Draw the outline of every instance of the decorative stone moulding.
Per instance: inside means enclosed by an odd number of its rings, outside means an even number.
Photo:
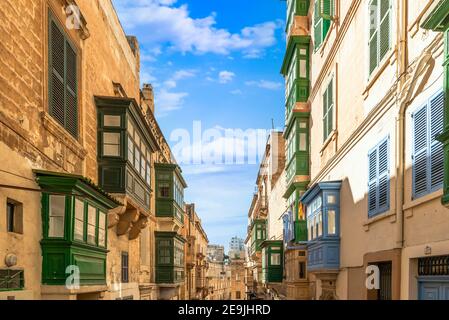
[[[14,266],[17,265],[17,256],[14,254],[7,254],[5,258],[5,265],[9,268]]]
[[[61,0],[62,6],[63,6],[63,10],[67,18],[66,25],[68,28],[77,29],[81,39],[84,40],[89,39],[90,35],[89,29],[87,27],[87,22],[75,0]]]

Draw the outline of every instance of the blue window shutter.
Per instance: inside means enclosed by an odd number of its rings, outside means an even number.
[[[377,161],[377,148],[369,153],[368,158],[369,177],[368,188],[368,213],[369,217],[370,217],[376,214],[377,206],[377,166],[378,168]]]
[[[388,210],[389,206],[389,160],[388,162],[389,156],[389,140],[387,139],[379,145],[378,152],[378,210],[382,212]]]
[[[443,183],[444,173],[444,153],[442,144],[434,138],[443,132],[444,103],[444,94],[445,93],[441,92],[430,101],[430,168],[430,186],[432,191],[441,188]]]
[[[414,128],[413,129],[413,191],[414,199],[427,192],[427,186],[428,178],[427,180],[428,164],[428,132],[427,105],[426,105],[414,114],[413,119]]]

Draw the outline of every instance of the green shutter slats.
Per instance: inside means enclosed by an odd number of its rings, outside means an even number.
[[[369,3],[370,19],[370,27],[369,52],[369,74],[371,75],[374,70],[378,67],[391,48],[391,0],[373,0]]]
[[[64,36],[54,21],[51,22],[50,49],[50,96],[49,100],[50,104],[50,113],[55,119],[59,123],[64,127],[65,121],[65,109],[64,86],[64,67],[65,45]]]
[[[49,111],[53,118],[73,136],[77,139],[78,133],[78,110],[77,87],[77,53],[70,44],[69,41],[54,19],[50,18],[49,54],[49,67],[50,71],[49,80]]]
[[[314,43],[315,49],[319,48],[320,47],[323,40],[322,38],[323,28],[323,19],[320,17],[319,12],[319,1],[321,0],[317,0],[315,3],[314,16]]]
[[[380,33],[379,37],[380,41],[379,46],[379,63],[385,57],[388,52],[390,48],[391,38],[390,40],[391,34],[391,29],[390,31],[391,26],[390,9],[390,0],[380,0]]]
[[[444,93],[441,92],[435,96],[423,107],[413,114],[413,120],[413,196],[415,199],[428,193],[436,190],[442,187],[444,176],[444,153],[442,144],[434,138],[443,132],[444,102]]]
[[[443,147],[441,143],[434,138],[439,135],[443,132],[444,102],[444,93],[442,92],[430,101],[430,137],[431,141],[430,152],[430,174],[431,178],[430,185],[431,189],[437,188],[442,185],[444,177],[444,154]]]
[[[323,141],[327,141],[326,140],[329,136],[333,130],[333,108],[334,104],[333,89],[333,78],[328,85],[328,86],[323,96]]]

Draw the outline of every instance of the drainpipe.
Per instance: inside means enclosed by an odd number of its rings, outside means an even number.
[[[403,208],[404,200],[405,150],[405,114],[408,107],[416,95],[414,92],[420,76],[429,71],[428,68],[432,66],[434,61],[430,50],[426,50],[417,63],[417,66],[410,81],[410,85],[405,88],[401,88],[407,90],[406,95],[400,98],[399,112],[397,119],[397,135],[398,139],[397,146],[397,174],[396,193],[397,227],[397,235],[396,244],[397,248],[402,248],[404,244],[404,212]]]
[[[397,218],[396,247],[401,248],[403,247],[404,239],[404,230],[403,201],[404,197],[403,193],[404,185],[404,181],[403,177],[405,156],[404,153],[404,141],[405,113],[406,107],[404,102],[408,100],[400,100],[399,113],[397,119],[397,134],[398,140],[396,144],[397,148],[396,156],[397,158],[397,167],[396,198],[396,216]],[[399,94],[403,90],[406,79],[406,76],[408,64],[408,50],[407,16],[408,0],[397,1],[397,13],[401,12],[401,16],[397,23],[397,30],[400,30],[400,36],[398,46],[398,67],[399,81],[398,86]]]

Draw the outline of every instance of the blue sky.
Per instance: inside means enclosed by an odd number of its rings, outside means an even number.
[[[284,120],[284,97],[283,80],[279,72],[285,48],[285,2],[278,0],[113,0],[126,34],[138,36],[141,52],[141,83],[152,83],[155,89],[156,115],[167,140],[175,150],[185,150],[175,146],[179,143],[176,132],[188,132],[193,136],[194,123],[201,124],[202,131],[209,129],[224,133],[226,129],[271,129],[273,120],[276,128],[282,128]],[[232,236],[245,237],[248,211],[254,189],[259,163],[251,163],[228,165],[217,165],[204,161],[200,164],[181,163],[189,187],[186,191],[185,201],[195,203],[211,243],[227,245]],[[219,148],[225,139],[211,140],[206,142],[208,148]],[[246,141],[245,145],[248,149],[260,154],[254,144]],[[265,139],[258,139],[258,143],[265,144]]]

